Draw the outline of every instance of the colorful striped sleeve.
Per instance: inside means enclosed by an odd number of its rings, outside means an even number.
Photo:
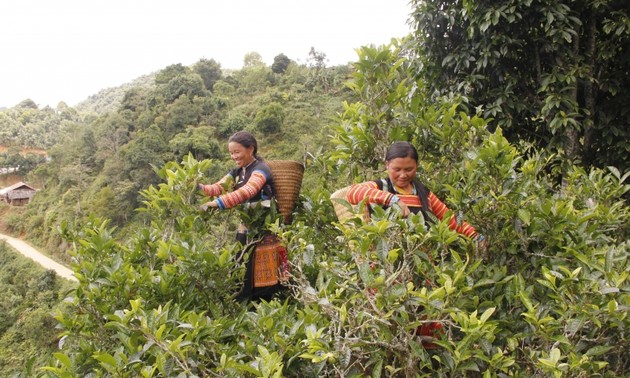
[[[446,205],[436,196],[431,192],[429,192],[428,198],[431,212],[436,215],[438,219],[442,220],[447,212],[450,211]],[[457,224],[456,216],[453,214],[449,222],[449,227],[457,232],[471,238],[478,236],[476,230],[470,225],[466,222],[462,222],[461,224]]]
[[[255,170],[251,175],[248,181],[242,187],[232,192],[220,196],[217,200],[220,209],[228,209],[245,202],[255,196],[259,192],[260,192],[267,181],[267,178],[264,172],[260,170]]]
[[[393,194],[379,189],[377,184],[373,181],[370,181],[353,185],[349,188],[347,195],[347,199],[350,204],[355,205],[359,204],[363,200],[367,199],[367,202],[371,204],[388,205],[394,195]]]
[[[223,185],[226,182],[231,178],[231,174],[226,174],[222,179],[215,183],[206,185],[200,184],[200,188],[204,193],[206,195],[211,197],[215,197],[220,195],[225,192]]]

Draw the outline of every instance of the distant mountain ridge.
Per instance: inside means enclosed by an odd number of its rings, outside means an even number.
[[[155,87],[155,72],[141,76],[129,82],[116,87],[105,88],[95,94],[91,95],[86,99],[78,103],[74,108],[83,113],[91,113],[102,114],[111,111],[115,111],[119,106],[126,92],[130,89],[136,87],[151,88]]]

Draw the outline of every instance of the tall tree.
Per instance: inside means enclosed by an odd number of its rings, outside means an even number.
[[[180,63],[176,64],[170,65],[165,68],[157,73],[155,77],[155,84],[166,84],[170,81],[177,76],[189,73],[191,68],[184,66]]]
[[[220,159],[223,157],[221,147],[219,143],[214,136],[215,132],[214,128],[209,126],[201,126],[197,127],[189,127],[184,131],[174,136],[169,142],[170,149],[175,155],[177,160],[183,160],[186,155],[192,154],[194,158],[199,160],[206,159]]]
[[[164,97],[168,103],[172,103],[181,96],[185,95],[191,100],[196,96],[205,97],[208,93],[202,79],[197,73],[188,73],[186,74],[178,75],[172,78],[163,88]]]
[[[288,67],[289,63],[290,65],[290,60],[286,55],[281,53],[275,57],[274,58],[274,62],[271,67],[272,71],[275,73],[281,74],[285,72]]]
[[[98,164],[102,167],[106,160],[113,156],[117,156],[121,147],[130,140],[130,135],[133,130],[133,124],[117,113],[107,113],[92,123],[92,129],[94,130],[96,142],[96,149],[91,152],[95,157]]]
[[[323,52],[318,51],[313,47],[312,46],[309,52],[309,57],[307,60],[307,62],[310,67],[314,67],[318,70],[322,69],[326,67],[326,63],[328,60],[326,54]]]
[[[280,103],[273,102],[265,106],[258,111],[255,118],[256,129],[265,134],[270,134],[279,132],[281,130],[285,114],[283,106]]]
[[[331,82],[330,73],[326,69],[326,63],[328,60],[326,54],[322,52],[318,51],[313,47],[311,47],[307,61],[307,65],[313,69],[311,78],[307,84],[308,85],[313,88],[314,86],[319,85],[325,91],[329,91]]]
[[[415,29],[414,44],[422,74],[427,80],[427,94],[445,95],[454,93],[466,96],[471,108],[483,107],[485,117],[494,118],[494,125],[502,127],[512,140],[524,139],[564,152],[569,159],[580,160],[587,165],[614,165],[624,169],[630,168],[630,113],[627,106],[630,101],[630,94],[622,89],[630,86],[630,23],[627,0],[588,1],[516,0],[487,1],[413,0],[412,21]]]
[[[167,161],[171,160],[173,156],[169,151],[168,142],[164,139],[162,131],[157,126],[153,125],[147,129],[139,132],[135,138],[120,149],[122,164],[121,168],[136,186],[136,191],[149,185],[156,183],[156,176],[153,167],[158,167],[162,165]]]
[[[208,91],[212,91],[215,83],[222,78],[221,65],[213,59],[201,59],[193,66],[193,70],[201,77],[204,83],[205,87]]]
[[[264,63],[260,54],[256,52],[248,52],[244,57],[243,63],[243,68],[260,66],[264,66]]]
[[[38,107],[36,103],[32,100],[30,99],[26,99],[22,101],[17,105],[16,104],[16,108],[23,108],[38,109]]]

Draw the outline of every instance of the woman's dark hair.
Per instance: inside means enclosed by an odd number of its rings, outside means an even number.
[[[418,153],[415,147],[411,143],[403,141],[394,142],[389,148],[386,154],[385,161],[390,161],[397,158],[407,158],[407,157],[411,158],[418,163]]]
[[[244,131],[240,131],[235,133],[228,139],[228,143],[233,142],[237,143],[245,147],[245,148],[254,147],[253,151],[253,155],[255,158],[259,158],[257,154],[257,148],[258,150],[257,142],[255,138],[251,133]]]

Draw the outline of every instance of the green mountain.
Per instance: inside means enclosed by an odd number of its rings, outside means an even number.
[[[38,146],[47,150],[49,161],[23,171],[30,180],[42,188],[27,211],[13,227],[16,232],[28,230],[36,242],[63,258],[65,246],[55,228],[61,222],[80,222],[94,215],[110,219],[113,224],[127,228],[135,222],[143,222],[143,216],[133,211],[141,202],[140,191],[160,182],[155,170],[169,161],[180,161],[190,153],[197,159],[216,159],[211,175],[218,175],[228,168],[226,145],[227,138],[237,130],[249,130],[259,138],[261,155],[269,159],[289,159],[304,161],[330,148],[327,140],[332,122],[343,109],[343,102],[352,100],[352,92],[343,86],[350,78],[350,66],[330,67],[301,65],[281,59],[284,64],[268,67],[254,58],[248,67],[224,73],[217,62],[203,59],[190,67],[176,64],[117,88],[105,89],[83,101],[75,108],[41,109],[27,102],[0,114],[6,125],[3,144]]]

